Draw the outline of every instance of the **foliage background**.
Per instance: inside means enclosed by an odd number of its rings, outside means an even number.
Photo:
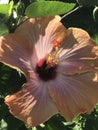
[[[0,130],[98,130],[98,106],[96,106],[93,112],[89,115],[85,114],[81,115],[78,117],[72,122],[66,122],[66,120],[62,117],[60,115],[56,115],[51,118],[51,119],[37,127],[32,128],[28,128],[28,126],[21,121],[12,116],[9,112],[8,108],[5,104],[4,101],[4,97],[10,94],[12,94],[16,92],[21,89],[22,84],[26,82],[26,80],[24,76],[15,70],[8,67],[1,63],[0,64]],[[77,27],[85,29],[96,42],[98,45],[98,10],[97,6],[98,4],[98,0],[62,0],[65,3],[74,3],[76,7],[80,5],[82,5],[82,7],[78,10],[65,17],[62,21],[66,28],[71,27]],[[0,7],[0,36],[13,32],[18,25],[20,20],[24,15],[25,17],[25,11],[30,4],[36,1],[39,2],[44,1],[46,0],[13,0],[15,1],[10,1],[9,0],[10,4],[8,3],[6,4],[7,6],[1,4]],[[35,11],[37,10],[33,10],[33,12]],[[50,12],[51,14],[51,9]]]

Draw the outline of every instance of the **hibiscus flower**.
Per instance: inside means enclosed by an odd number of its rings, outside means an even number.
[[[82,113],[90,113],[98,101],[98,47],[95,43],[90,37],[87,32],[81,29],[75,28],[71,28],[67,29],[62,25],[60,16],[56,16],[54,17],[31,18],[27,20],[23,23],[16,29],[14,33],[4,36],[0,37],[0,61],[5,64],[19,71],[24,74],[27,80],[27,83],[25,83],[20,91],[10,96],[5,98],[5,102],[9,107],[12,114],[19,119],[25,122],[30,126],[36,126],[48,120],[52,116],[59,113],[67,120],[72,120],[76,116]]]

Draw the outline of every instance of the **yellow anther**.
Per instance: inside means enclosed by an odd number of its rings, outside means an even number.
[[[57,53],[53,52],[49,54],[47,58],[47,63],[48,67],[53,67],[58,63],[59,59],[59,57],[55,54]]]

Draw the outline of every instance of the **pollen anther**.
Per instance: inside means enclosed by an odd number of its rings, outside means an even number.
[[[47,58],[47,65],[49,68],[52,67],[56,66],[59,60],[59,57],[55,54],[57,53],[53,52],[49,54]]]

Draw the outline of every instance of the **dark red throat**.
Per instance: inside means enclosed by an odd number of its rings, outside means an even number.
[[[38,77],[44,81],[52,80],[55,79],[57,73],[56,72],[57,65],[56,65],[52,67],[48,67],[48,65],[46,61],[46,59],[41,59],[36,66],[36,73],[40,76]]]

